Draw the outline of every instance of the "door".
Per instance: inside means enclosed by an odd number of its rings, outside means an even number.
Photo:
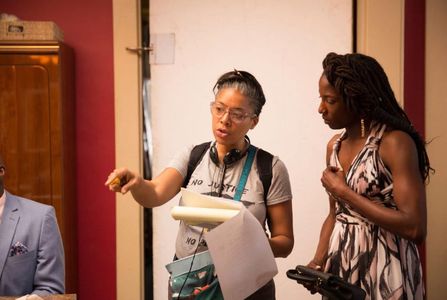
[[[3,54],[0,67],[0,97],[1,101],[0,112],[0,143],[2,150],[2,155],[7,165],[7,175],[5,179],[5,185],[9,192],[46,204],[52,205],[51,177],[50,124],[50,87],[49,82],[51,67],[48,69],[27,55],[11,54]]]

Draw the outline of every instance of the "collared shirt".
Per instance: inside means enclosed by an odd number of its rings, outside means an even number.
[[[4,191],[2,196],[1,194],[0,201],[0,223],[1,225],[2,219],[3,211],[5,203],[6,197],[5,193]]]

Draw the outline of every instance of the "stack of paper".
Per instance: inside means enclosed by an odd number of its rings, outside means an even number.
[[[246,298],[270,281],[278,272],[276,262],[268,240],[261,223],[238,201],[218,198],[199,194],[182,188],[182,206],[176,206],[170,211],[175,220],[183,220],[189,224],[209,227],[213,224],[220,225],[205,233],[204,238],[207,244],[212,261],[215,265],[223,295],[226,300],[238,300]]]
[[[181,189],[183,206],[176,206],[171,209],[171,216],[176,220],[182,220],[188,224],[194,226],[213,227],[230,219],[237,215],[240,211],[242,203],[236,201],[218,198],[201,194],[183,188]]]

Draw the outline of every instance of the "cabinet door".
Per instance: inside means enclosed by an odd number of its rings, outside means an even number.
[[[0,65],[0,141],[3,157],[5,161],[7,172],[5,178],[5,186],[12,193],[26,197],[42,203],[53,205],[51,194],[51,169],[50,132],[49,77],[47,69],[40,65],[35,64],[19,65]]]
[[[11,193],[54,206],[64,245],[66,274],[66,293],[76,293],[77,285],[77,259],[76,204],[75,177],[74,126],[73,53],[66,45],[55,42],[36,43],[32,42],[12,43],[0,41],[0,149],[6,165],[5,186]]]

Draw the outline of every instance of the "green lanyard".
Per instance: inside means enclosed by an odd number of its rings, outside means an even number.
[[[251,168],[254,158],[256,151],[256,147],[250,145],[248,151],[247,158],[244,165],[235,194],[233,199],[237,201],[240,201],[242,196],[243,191],[245,187]]]

